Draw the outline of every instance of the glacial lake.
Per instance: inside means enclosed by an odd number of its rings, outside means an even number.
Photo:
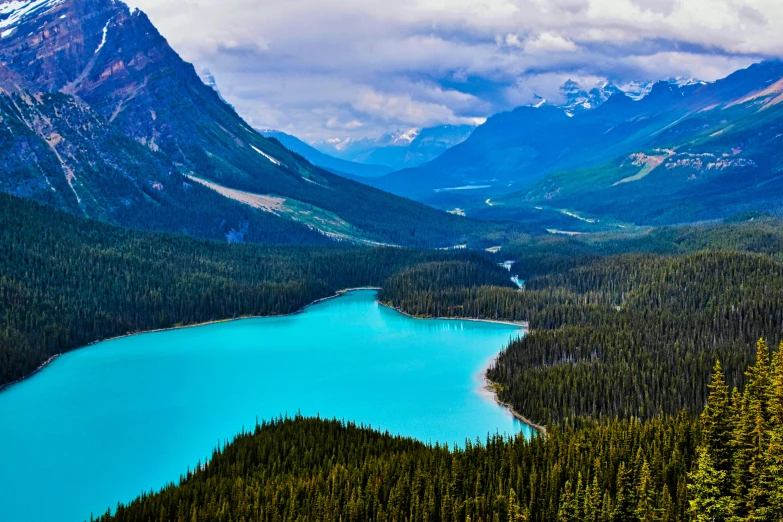
[[[483,369],[521,330],[512,326],[478,322],[412,319],[378,304],[375,291],[356,291],[309,307],[302,313],[284,317],[243,320],[133,336],[104,342],[61,356],[35,376],[0,393],[0,520],[7,522],[79,522],[135,498],[143,491],[158,490],[209,457],[213,448],[262,420],[289,414],[343,419],[426,441],[463,445],[466,439],[486,438],[487,434],[532,434],[530,429],[497,404],[483,388]]]

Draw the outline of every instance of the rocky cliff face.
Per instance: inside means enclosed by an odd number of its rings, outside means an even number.
[[[213,238],[319,243],[329,237],[352,242],[378,242],[420,246],[443,246],[463,242],[466,222],[328,173],[250,128],[220,95],[201,81],[193,66],[183,61],[142,11],[132,11],[119,0],[0,0],[0,166],[0,189],[39,200],[125,226],[183,231]],[[272,196],[286,201],[281,210],[253,203]]]

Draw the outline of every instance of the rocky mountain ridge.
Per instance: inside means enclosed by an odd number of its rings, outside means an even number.
[[[144,13],[115,0],[7,0],[0,2],[0,85],[3,90],[0,117],[0,188],[124,226],[186,232],[213,238],[308,243],[333,239],[362,243],[387,243],[414,246],[448,246],[463,242],[469,234],[481,234],[480,227],[412,202],[383,193],[319,169],[275,140],[267,139],[253,129],[213,89],[203,83],[193,66],[180,58]],[[260,204],[266,197],[281,201],[281,208]]]
[[[777,87],[783,79],[783,66],[778,60],[758,64],[713,83],[693,81],[661,81],[653,84],[646,95],[637,100],[620,91],[594,108],[569,115],[562,108],[549,104],[520,108],[493,116],[463,143],[451,149],[435,160],[417,168],[400,171],[371,181],[376,187],[423,201],[443,209],[461,208],[468,216],[527,221],[532,215],[510,209],[522,204],[529,190],[536,187],[530,200],[552,194],[555,199],[571,195],[561,203],[564,207],[580,198],[613,202],[613,197],[597,200],[591,186],[596,172],[589,169],[613,170],[613,165],[634,164],[627,159],[633,154],[657,155],[655,150],[672,149],[679,153],[710,154],[719,159],[739,147],[746,155],[761,139],[769,149],[758,148],[759,156],[730,162],[731,169],[747,169],[751,164],[768,166],[758,171],[762,177],[774,178],[779,165],[768,160],[777,157],[777,149],[765,136],[783,126],[783,119],[775,111]],[[656,180],[658,176],[650,176],[642,183],[623,183],[624,187],[612,188],[611,193],[640,188]],[[685,214],[673,213],[655,223],[681,222]],[[666,192],[664,186],[650,186],[644,196]],[[560,186],[552,180],[564,179],[561,174],[570,172],[568,186]],[[583,99],[585,92],[572,88],[573,100]],[[589,171],[585,183],[579,183],[580,176]],[[752,127],[759,137],[746,134]],[[699,217],[723,214],[704,212]],[[687,157],[681,157],[682,165],[691,160]],[[713,191],[721,191],[720,185],[713,185]],[[613,179],[613,183],[635,174]]]

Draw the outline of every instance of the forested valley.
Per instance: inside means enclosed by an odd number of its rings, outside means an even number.
[[[333,421],[297,418],[269,421],[215,452],[211,460],[183,476],[182,483],[146,496],[103,517],[102,521],[190,521],[386,520],[483,522],[528,521],[580,521],[781,520],[783,412],[783,356],[755,343],[764,336],[773,347],[782,339],[783,272],[780,224],[770,219],[656,231],[626,238],[533,238],[497,254],[346,247],[299,248],[222,244],[173,235],[125,231],[8,196],[0,196],[0,364],[2,385],[24,377],[50,357],[95,341],[134,332],[247,316],[291,313],[342,288],[378,285],[380,301],[413,316],[481,318],[529,323],[529,334],[506,348],[488,374],[500,399],[547,430],[532,439],[491,437],[457,448],[433,447]],[[524,290],[516,287],[498,261],[516,259],[511,272],[525,280]]]
[[[647,419],[663,414],[674,415],[684,409],[693,415],[703,408],[712,365],[719,359],[725,362],[731,386],[744,384],[744,370],[754,359],[753,343],[762,336],[775,343],[783,337],[783,264],[769,255],[728,249],[725,238],[735,236],[736,227],[703,231],[712,243],[683,247],[686,253],[705,246],[710,249],[684,254],[635,254],[599,255],[583,252],[569,257],[563,253],[571,242],[556,245],[560,252],[534,250],[511,270],[527,280],[523,292],[469,262],[432,262],[405,269],[388,279],[380,293],[380,300],[419,317],[468,317],[529,322],[530,333],[504,350],[489,374],[502,400],[539,425],[631,417]]]
[[[338,290],[362,286],[380,286],[387,277],[404,267],[427,261],[463,258],[490,269],[494,265],[476,254],[410,250],[397,248],[319,247],[279,247],[218,243],[176,235],[127,231],[30,202],[0,193],[0,309],[0,387],[28,375],[52,356],[101,340],[125,334],[241,317],[294,313],[315,300],[333,295]]]

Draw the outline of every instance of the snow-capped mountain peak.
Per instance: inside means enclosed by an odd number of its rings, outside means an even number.
[[[606,80],[599,80],[591,85],[584,85],[574,80],[570,79],[560,87],[560,98],[563,102],[552,105],[563,110],[571,117],[580,112],[595,109],[604,103],[613,96],[622,93],[637,102],[652,92],[655,85],[662,82],[631,81],[618,85]],[[682,88],[703,85],[708,83],[692,78],[677,77],[661,81],[665,84]],[[548,103],[544,98],[537,96],[529,106],[537,108]]]
[[[418,137],[421,132],[421,128],[415,128],[402,132],[393,137],[392,142],[394,144],[399,144],[408,145],[414,141]]]
[[[12,0],[12,1],[0,4],[0,38],[5,38],[11,35],[19,24],[23,22],[28,18],[34,16],[39,16],[53,9],[64,2],[66,0]]]

